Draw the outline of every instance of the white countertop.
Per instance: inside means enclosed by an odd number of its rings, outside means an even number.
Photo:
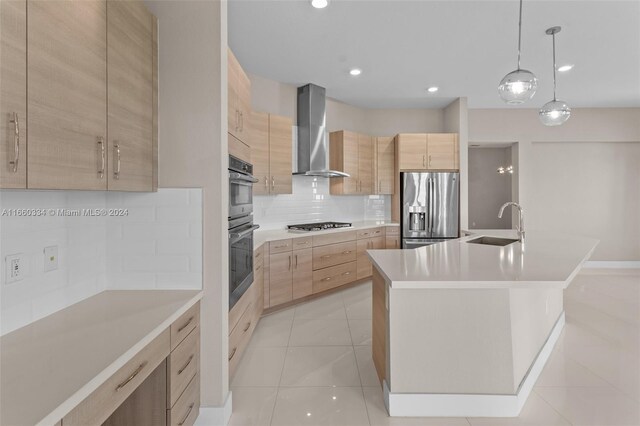
[[[514,230],[473,230],[474,234],[458,239],[409,250],[371,250],[367,252],[374,265],[390,283],[392,288],[467,288],[471,289],[486,288],[515,288],[546,287],[565,288],[577,273],[582,265],[591,255],[599,241],[594,239],[579,236],[534,232],[527,232],[524,248],[519,241],[503,247],[475,244],[465,242],[483,235],[501,237],[518,238]]]
[[[12,425],[54,424],[77,405],[199,300],[203,296],[201,291],[147,290],[141,291],[106,291],[71,306],[33,323],[3,336],[0,340],[1,373],[0,382],[1,425]]]
[[[258,229],[258,230],[254,232],[254,249],[256,249],[266,242],[294,238],[300,238],[321,235],[356,230],[367,229],[385,226],[399,226],[399,222],[383,221],[361,221],[359,222],[352,222],[352,226],[348,228],[339,228],[321,231],[299,232],[292,232],[285,229],[263,230]]]

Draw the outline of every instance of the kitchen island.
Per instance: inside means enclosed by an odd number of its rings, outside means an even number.
[[[517,239],[514,231],[491,231],[412,250],[369,250],[368,254],[373,264],[373,360],[384,391],[385,404],[391,416],[468,416],[513,417],[518,416],[564,325],[563,292],[595,249],[599,241],[588,238],[531,232],[524,244],[518,241],[502,246],[470,242],[484,236]]]

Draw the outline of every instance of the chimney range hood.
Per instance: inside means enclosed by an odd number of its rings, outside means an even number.
[[[330,178],[335,177],[350,177],[344,172],[329,170],[329,145],[326,130],[326,89],[316,85],[308,84],[297,89],[297,160],[294,175],[314,176]]]

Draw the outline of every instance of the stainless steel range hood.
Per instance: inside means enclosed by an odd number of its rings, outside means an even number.
[[[316,176],[329,178],[334,177],[350,177],[345,173],[329,169],[329,143],[326,130],[326,89],[310,83],[297,89],[297,160],[294,166],[294,175]]]

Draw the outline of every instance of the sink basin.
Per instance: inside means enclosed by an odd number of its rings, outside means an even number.
[[[472,240],[468,240],[467,243],[468,243],[497,246],[505,246],[515,242],[520,241],[517,239],[501,238],[484,236]]]

